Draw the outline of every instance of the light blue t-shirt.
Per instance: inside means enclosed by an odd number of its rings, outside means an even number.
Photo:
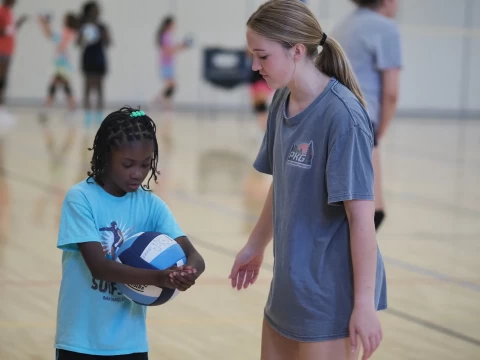
[[[393,20],[367,8],[358,8],[337,25],[332,33],[332,37],[339,42],[345,52],[359,83],[359,85],[367,103],[367,112],[375,127],[380,122],[382,93],[382,70],[402,67],[402,50],[400,33],[397,25]]]
[[[103,281],[93,278],[78,248],[78,243],[95,241],[102,244],[106,257],[111,259],[112,246],[122,239],[126,240],[137,233],[147,231],[161,232],[174,239],[184,235],[168,207],[158,196],[141,188],[135,192],[129,193],[122,197],[116,197],[109,194],[91,179],[76,184],[67,192],[63,205],[57,247],[63,250],[62,261],[62,276],[57,313],[57,329],[55,343],[55,348],[81,353],[95,355],[118,355],[149,351],[146,329],[146,307],[134,303],[122,295],[115,283]]]

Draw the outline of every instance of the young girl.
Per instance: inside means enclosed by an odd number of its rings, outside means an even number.
[[[47,99],[45,105],[46,109],[52,106],[55,99],[55,94],[58,86],[62,86],[67,97],[69,109],[72,112],[75,108],[75,101],[71,89],[70,77],[72,69],[71,61],[69,53],[70,48],[76,36],[77,22],[75,15],[71,13],[67,13],[64,18],[63,28],[61,33],[55,32],[52,30],[49,17],[43,15],[39,16],[39,22],[42,29],[47,38],[51,40],[56,44],[55,57],[55,70],[49,85]],[[41,121],[46,121],[46,116],[45,112],[41,112]]]
[[[49,17],[44,15],[39,16],[39,22],[42,29],[47,38],[52,40],[56,44],[55,57],[55,71],[49,83],[47,98],[44,107],[39,115],[40,124],[44,126],[47,147],[54,161],[65,156],[73,142],[75,131],[72,117],[76,106],[75,99],[72,92],[70,78],[72,67],[69,52],[71,46],[76,36],[77,20],[74,14],[68,12],[64,18],[63,28],[61,34],[52,30]],[[47,125],[48,119],[48,110],[54,104],[56,89],[61,86],[67,98],[69,111],[65,117],[69,126],[68,131],[62,146],[57,150],[55,150],[54,135],[51,130]]]
[[[379,144],[383,138],[396,110],[399,90],[399,81],[402,64],[401,38],[398,27],[392,19],[396,16],[398,5],[398,0],[352,0],[358,7],[335,28],[335,37],[345,50],[347,56],[350,60],[367,104],[367,110],[373,123],[375,135],[375,146],[373,152],[373,159],[375,179],[375,226],[377,230],[385,216],[384,210],[385,208],[382,193],[380,153]]]
[[[94,116],[99,124],[103,119],[104,95],[103,88],[104,78],[108,71],[108,66],[106,54],[106,47],[110,46],[111,40],[110,32],[106,26],[100,22],[100,9],[98,5],[95,1],[88,1],[83,7],[82,23],[77,42],[83,49],[82,58],[82,68],[84,76],[84,94],[85,124],[87,128],[91,126]],[[96,113],[92,112],[90,97],[93,91],[97,93],[97,100]]]
[[[143,284],[187,290],[204,270],[205,266],[203,259],[183,233],[166,204],[158,197],[148,190],[150,179],[157,179],[158,148],[154,121],[143,112],[134,111],[130,108],[123,108],[110,114],[102,123],[96,135],[93,146],[92,168],[87,179],[75,185],[67,192],[63,206],[57,247],[63,250],[62,263],[62,277],[58,307],[56,340],[57,360],[78,360],[97,359],[101,356],[108,356],[107,359],[148,360],[148,346],[146,330],[146,307],[134,303],[119,293],[116,283]],[[138,269],[112,261],[112,254],[110,250],[105,254],[104,249],[111,249],[114,236],[108,238],[110,243],[102,242],[104,229],[115,223],[117,232],[121,232],[123,237],[136,232],[149,231],[161,232],[176,240],[185,252],[188,261],[184,267],[160,271]],[[151,171],[146,188],[141,184]]]
[[[308,7],[298,0],[271,0],[261,6],[247,21],[247,42],[253,57],[253,70],[261,72],[271,89],[277,89],[270,108],[266,134],[254,166],[258,171],[273,175],[273,182],[259,219],[246,244],[237,255],[230,274],[232,286],[240,290],[254,283],[257,278],[267,244],[274,238],[274,269],[270,292],[265,309],[262,336],[261,358],[279,360],[358,359],[361,341],[363,348],[363,359],[368,359],[381,343],[382,333],[377,311],[387,308],[385,273],[382,259],[375,239],[372,154],[373,144],[373,128],[364,107],[364,100],[344,54],[336,41],[326,35]]]
[[[174,37],[175,25],[175,19],[171,16],[167,16],[162,21],[156,33],[156,44],[160,51],[160,70],[161,78],[165,83],[163,91],[159,94],[158,99],[167,110],[171,110],[171,99],[175,91],[176,84],[175,79],[175,68],[174,70],[175,55],[180,51],[185,49],[191,45],[189,39],[187,39],[183,42],[179,44],[175,43]]]
[[[164,83],[164,87],[157,96],[153,103],[159,103],[163,110],[164,118],[160,129],[161,137],[161,144],[166,152],[170,152],[172,145],[171,127],[172,125],[172,112],[173,108],[172,101],[175,90],[176,90],[175,57],[177,53],[185,49],[191,45],[192,40],[187,38],[182,43],[176,43],[174,38],[175,26],[175,19],[171,16],[167,16],[162,21],[156,33],[156,45],[159,49],[160,61],[160,74]]]

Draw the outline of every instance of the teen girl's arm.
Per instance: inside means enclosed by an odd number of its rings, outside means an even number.
[[[382,87],[381,98],[381,105],[379,123],[379,127],[377,131],[377,138],[380,140],[385,133],[395,113],[397,107],[399,88],[399,80],[403,62],[401,34],[397,26],[392,24],[391,26],[380,34],[377,44],[375,57],[377,62],[376,66],[381,73],[381,83]]]
[[[246,288],[254,283],[258,277],[261,265],[263,261],[263,256],[265,249],[273,237],[273,183],[270,187],[265,203],[260,216],[245,246],[239,252],[236,257],[229,276],[231,280],[231,287],[239,289]]]
[[[149,270],[136,268],[110,260],[106,258],[101,243],[97,242],[84,242],[78,244],[81,253],[92,275],[95,279],[112,282],[116,282],[128,284],[151,285],[162,287],[176,288],[169,276],[175,270]]]
[[[381,327],[376,310],[374,297],[375,293],[377,254],[377,246],[375,230],[373,218],[375,209],[373,200],[352,200],[344,202],[350,229],[350,243],[353,267],[354,283],[354,309],[351,318],[350,325],[350,329],[352,348],[356,350],[357,344],[357,333],[360,337],[364,351],[364,355],[363,359],[368,359],[371,355],[378,347],[382,339],[382,334]]]
[[[273,182],[270,186],[262,211],[258,220],[248,240],[247,245],[260,251],[264,251],[272,239],[273,235]]]

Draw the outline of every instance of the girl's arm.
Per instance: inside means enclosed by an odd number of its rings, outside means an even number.
[[[175,269],[175,272],[169,275],[173,284],[175,284],[176,288],[182,291],[184,291],[188,289],[195,284],[196,279],[204,272],[205,268],[205,263],[202,257],[194,247],[186,236],[182,236],[175,239],[185,253],[187,260],[186,264]]]
[[[273,237],[273,183],[270,187],[262,212],[245,246],[239,252],[236,257],[229,276],[231,280],[232,287],[237,289],[246,288],[255,282],[258,277],[261,265],[263,261],[263,256],[265,249]]]
[[[344,202],[350,230],[350,242],[354,276],[354,288],[355,304],[367,304],[374,307],[374,295],[376,278],[377,246],[375,229],[374,224],[374,202],[369,200],[353,200]]]
[[[196,269],[196,274],[195,279],[199,276],[204,272],[205,268],[205,263],[203,258],[198,252],[190,241],[186,236],[182,236],[174,240],[180,245],[186,256],[187,260],[186,266],[189,266]]]
[[[98,280],[123,283],[128,284],[151,285],[162,287],[174,288],[176,287],[170,279],[169,274],[174,272],[174,270],[149,270],[136,268],[110,260],[105,257],[102,245],[98,242],[86,242],[78,244],[79,249],[93,277]]]
[[[248,240],[247,245],[262,251],[268,246],[273,237],[273,182],[270,186],[262,211],[258,220]]]
[[[43,32],[48,39],[51,39],[52,37],[52,33],[51,28],[49,23],[44,16],[39,16],[39,22]]]
[[[375,292],[377,257],[377,246],[375,229],[374,224],[374,202],[370,200],[352,200],[343,202],[346,210],[350,231],[350,243],[353,267],[354,285],[354,306],[350,321],[349,329],[352,347],[352,351],[355,351],[358,345],[357,338],[357,334],[360,338],[364,351],[363,359],[368,359],[378,347],[382,339],[382,331],[380,322],[375,307]]]
[[[399,88],[400,76],[400,68],[393,68],[382,71],[382,89],[381,110],[379,122],[378,134],[377,135],[379,139],[384,135],[389,125],[391,120],[394,116],[397,108]]]

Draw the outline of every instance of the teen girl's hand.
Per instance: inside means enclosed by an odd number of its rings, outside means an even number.
[[[363,349],[363,355],[361,359],[364,360],[369,359],[379,346],[383,337],[381,326],[377,312],[373,305],[370,304],[366,305],[355,305],[350,320],[349,330],[350,332],[350,337],[352,348],[352,352],[356,351],[359,345],[359,340],[361,341]]]
[[[258,277],[264,254],[264,249],[259,249],[251,245],[247,244],[237,255],[230,273],[229,277],[231,280],[232,287],[238,290],[242,289],[242,287],[246,289],[249,285],[253,285]]]

